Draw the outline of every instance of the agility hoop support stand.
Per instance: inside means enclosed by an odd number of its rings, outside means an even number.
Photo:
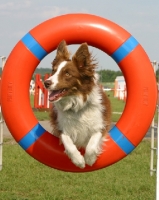
[[[85,172],[97,170],[113,164],[128,155],[141,141],[145,135],[151,123],[156,108],[157,92],[156,82],[153,70],[149,58],[137,40],[128,32],[116,24],[106,19],[97,16],[86,14],[70,14],[56,17],[42,23],[34,28],[19,41],[12,51],[6,63],[2,77],[2,97],[1,101],[3,114],[7,125],[14,138],[25,151],[33,157],[46,165],[60,170],[72,172]],[[87,166],[83,169],[76,167],[65,154],[63,145],[59,145],[59,139],[49,133],[39,124],[32,111],[29,99],[29,86],[32,75],[37,66],[46,55],[56,49],[58,45],[64,38],[68,44],[80,44],[84,42],[103,51],[114,59],[122,71],[125,78],[128,92],[125,109],[121,117],[115,126],[110,131],[109,138],[104,147],[103,152],[99,157],[95,164],[91,167]]]

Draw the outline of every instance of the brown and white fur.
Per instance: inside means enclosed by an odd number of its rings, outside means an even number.
[[[49,97],[49,101],[53,103],[53,108],[51,112],[51,123],[53,127],[53,134],[58,137],[59,137],[65,148],[65,152],[75,165],[81,168],[85,168],[85,164],[92,166],[95,162],[97,158],[102,151],[102,146],[106,138],[110,126],[111,110],[110,102],[104,91],[102,89],[98,82],[98,77],[95,71],[96,64],[93,59],[91,54],[88,49],[87,43],[83,43],[78,49],[72,58],[72,60],[70,59],[70,55],[67,49],[66,42],[62,41],[59,45],[57,49],[57,53],[55,58],[52,63],[52,76],[47,79],[44,83],[45,87],[49,90],[50,94]],[[85,151],[85,155],[83,156],[78,149],[83,148]]]

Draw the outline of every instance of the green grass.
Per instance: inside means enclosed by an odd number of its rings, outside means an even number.
[[[34,111],[34,113],[35,117],[39,120],[37,121],[42,121],[49,120],[49,112],[45,111]]]
[[[35,160],[31,157],[18,145],[12,140],[7,139],[4,143],[3,169],[0,173],[0,200],[108,200],[146,200],[155,199],[155,176],[150,177],[149,172],[150,150],[150,140],[145,140],[128,156],[119,162],[109,167],[94,172],[86,173],[69,173],[56,170],[48,167]]]
[[[30,104],[33,109],[34,106],[34,95],[30,95]]]
[[[111,102],[112,112],[112,122],[117,122],[121,116],[122,115],[118,113],[122,113],[124,109],[125,105],[125,101],[121,100],[117,99],[119,98],[114,98],[114,92],[112,91],[107,91],[106,93],[108,96]]]

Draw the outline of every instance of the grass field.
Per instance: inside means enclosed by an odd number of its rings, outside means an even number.
[[[150,177],[149,172],[150,150],[150,141],[145,140],[128,156],[119,162],[111,166],[98,171],[87,173],[69,173],[56,170],[48,167],[35,160],[31,157],[18,145],[12,140],[7,139],[4,143],[4,148],[3,169],[0,173],[0,200],[151,200],[155,199],[155,176]]]

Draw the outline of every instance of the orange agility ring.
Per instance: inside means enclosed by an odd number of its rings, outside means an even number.
[[[3,114],[7,125],[14,138],[26,152],[39,161],[49,166],[60,170],[74,172],[85,172],[100,169],[108,166],[120,160],[130,153],[141,141],[145,135],[149,127],[156,108],[157,92],[156,81],[152,67],[148,57],[143,49],[136,39],[129,33],[121,27],[110,21],[96,16],[85,14],[69,14],[50,19],[42,23],[34,28],[19,41],[11,53],[7,61],[3,71],[1,87],[2,91],[2,96],[1,101]],[[128,95],[124,111],[120,119],[110,132],[109,140],[105,144],[104,151],[92,167],[87,166],[83,169],[76,167],[70,160],[64,152],[63,145],[59,145],[59,139],[49,133],[39,124],[32,111],[29,98],[29,86],[32,75],[37,66],[46,55],[56,49],[59,42],[64,39],[69,44],[79,44],[86,42],[90,45],[98,48],[102,50],[114,59],[122,71],[126,81]]]

